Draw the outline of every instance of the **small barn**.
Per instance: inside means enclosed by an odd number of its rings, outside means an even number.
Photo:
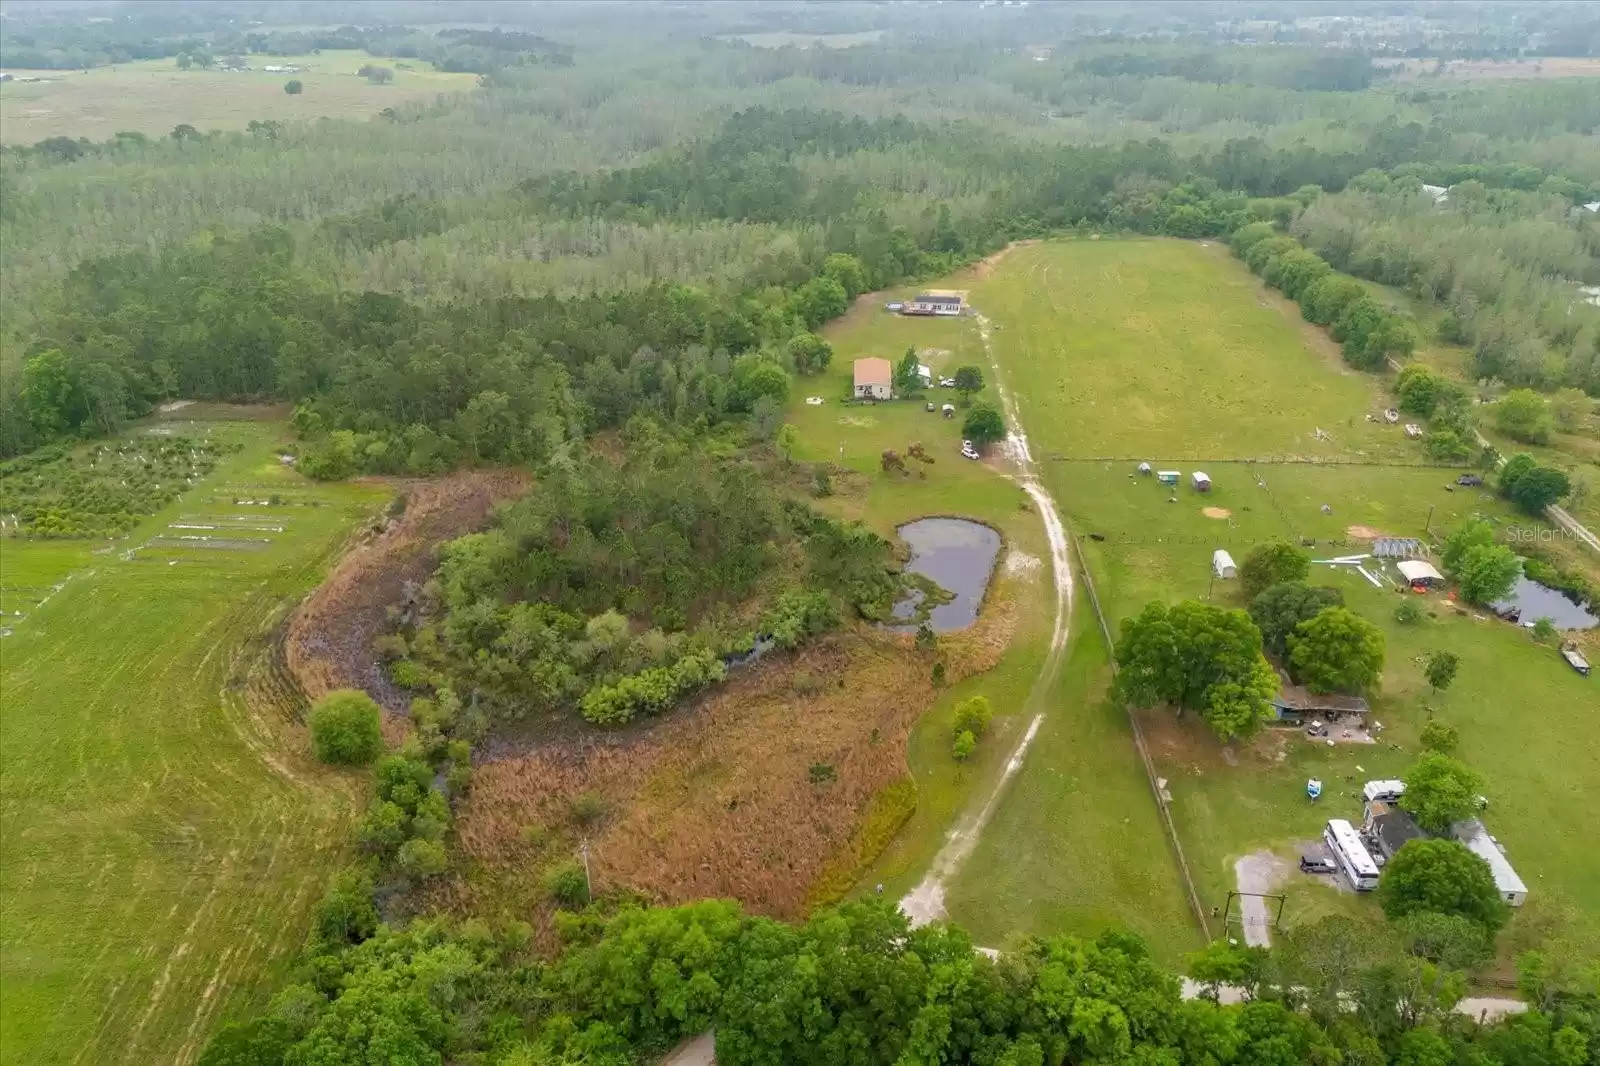
[[[1225,549],[1218,549],[1213,552],[1212,569],[1216,577],[1223,579],[1233,579],[1237,577],[1237,566],[1230,554]]]
[[[853,365],[853,394],[857,399],[888,400],[892,395],[892,368],[890,362],[883,358],[863,358],[855,361]]]
[[[1175,486],[1178,484],[1181,475],[1179,471],[1158,471],[1156,474],[1157,481],[1164,485]]]
[[[1445,580],[1442,574],[1429,563],[1419,560],[1402,560],[1395,565],[1403,577],[1413,588],[1439,588],[1445,586]]]
[[[1198,471],[1192,473],[1191,477],[1193,489],[1198,492],[1205,493],[1211,491],[1211,480],[1208,474]]]

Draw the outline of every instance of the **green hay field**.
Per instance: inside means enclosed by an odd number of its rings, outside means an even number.
[[[316,582],[359,518],[380,506],[386,494],[367,486],[313,486],[277,462],[280,425],[216,422],[210,431],[236,438],[244,448],[127,539],[110,542],[0,542],[0,585],[10,591],[66,583],[41,608],[7,591],[9,635],[0,644],[0,686],[4,692],[0,810],[7,847],[0,873],[0,995],[5,1001],[0,1056],[6,1064],[191,1062],[219,1018],[260,1001],[303,937],[305,916],[339,857],[359,791],[354,782],[315,768],[286,724],[296,710],[292,691],[270,655],[270,636],[289,604]],[[157,536],[212,535],[168,528],[227,522],[282,527],[282,533],[250,532],[267,543],[202,547],[191,540],[129,551]],[[235,503],[276,495],[278,505]]]
[[[1040,471],[1081,544],[1113,626],[1152,598],[1205,597],[1242,606],[1237,587],[1209,579],[1210,551],[1226,546],[1239,558],[1264,539],[1313,537],[1316,558],[1346,553],[1351,525],[1420,538],[1478,514],[1508,526],[1541,527],[1480,490],[1449,489],[1456,471],[1369,463],[1416,463],[1421,456],[1392,429],[1361,417],[1385,404],[1380,380],[1349,374],[1222,249],[1172,241],[1077,242],[1019,248],[972,288],[972,301],[994,322],[994,349],[1016,394]],[[1389,665],[1374,703],[1385,744],[1323,747],[1276,729],[1252,746],[1227,753],[1196,724],[1151,711],[1145,719],[1158,772],[1169,779],[1175,820],[1205,906],[1222,905],[1237,857],[1264,848],[1288,858],[1329,816],[1359,817],[1360,805],[1343,795],[1368,778],[1396,773],[1414,758],[1428,703],[1462,732],[1461,754],[1486,776],[1492,806],[1485,819],[1531,887],[1530,900],[1501,939],[1502,956],[1547,937],[1589,950],[1600,932],[1600,862],[1571,813],[1600,785],[1600,720],[1593,686],[1513,626],[1455,611],[1438,596],[1427,597],[1434,619],[1409,629],[1392,621],[1400,593],[1372,587],[1350,572],[1317,568],[1312,579],[1340,586],[1352,607],[1386,629]],[[1066,805],[1076,786],[1071,768],[1030,756],[1013,795],[993,824],[961,894],[965,921],[992,911],[1022,929],[1059,923],[1033,881],[994,873],[1056,843],[1039,811],[1052,802]],[[1304,920],[1332,909],[1376,919],[1372,900],[1338,896],[1291,874],[1286,921]],[[1160,835],[1132,833],[1091,842],[1058,862],[1106,863],[1139,854],[1165,857]],[[1434,698],[1422,680],[1418,658],[1435,649],[1455,650],[1464,664],[1455,689]],[[1133,463],[1098,461],[1097,456],[1142,457],[1186,474],[1175,493],[1133,474]],[[1106,818],[1137,798],[1085,790],[1077,802]],[[1070,695],[1087,702],[1105,685],[1106,670],[1084,669]],[[1216,487],[1208,496],[1193,493],[1186,479],[1203,457]],[[1315,808],[1303,798],[1306,777],[1321,776],[1330,790]],[[1217,463],[1215,459],[1316,458],[1323,462]],[[1147,904],[1131,890],[1115,910],[1138,914]],[[1306,439],[1307,427],[1322,427],[1333,440]],[[1226,517],[1206,517],[1203,506],[1227,510]],[[1080,642],[1074,665],[1090,655]],[[1079,641],[1096,639],[1080,624]]]
[[[240,130],[252,120],[286,121],[324,117],[367,117],[406,101],[475,88],[477,75],[439,72],[424,62],[375,58],[361,51],[331,50],[315,55],[292,57],[248,56],[254,70],[236,73],[199,69],[179,70],[174,59],[149,60],[83,71],[20,72],[46,80],[31,83],[9,82],[0,87],[0,137],[6,144],[31,144],[54,135],[103,141],[121,130],[163,137],[181,123],[203,130]],[[355,72],[366,63],[394,69],[394,81],[376,86]],[[266,64],[301,67],[295,74],[267,73],[259,69]],[[304,92],[294,97],[283,92],[286,81],[301,80]]]

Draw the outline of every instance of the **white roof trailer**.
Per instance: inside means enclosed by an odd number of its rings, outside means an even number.
[[[1379,880],[1379,868],[1361,840],[1353,825],[1348,820],[1332,819],[1327,822],[1323,835],[1324,840],[1341,871],[1354,889],[1358,891],[1370,891],[1377,888]]]
[[[1498,891],[1510,906],[1521,907],[1526,900],[1528,889],[1479,819],[1469,819],[1452,824],[1451,834],[1468,849],[1487,863]]]

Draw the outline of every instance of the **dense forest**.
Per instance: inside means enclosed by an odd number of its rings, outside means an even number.
[[[123,252],[76,265],[42,306],[13,320],[21,336],[6,352],[0,450],[9,455],[66,433],[107,432],[167,397],[282,399],[304,404],[299,426],[312,441],[345,430],[309,468],[333,476],[364,470],[436,470],[461,460],[542,459],[563,435],[617,425],[644,408],[687,420],[748,413],[730,377],[743,353],[763,353],[789,374],[788,342],[842,312],[857,293],[940,272],[1012,240],[1092,225],[1186,237],[1224,236],[1259,218],[1286,223],[1333,266],[1452,303],[1459,338],[1478,344],[1485,374],[1517,383],[1595,389],[1593,315],[1576,300],[1576,286],[1593,278],[1594,216],[1582,207],[1600,186],[1527,164],[1445,164],[1446,143],[1380,126],[1358,150],[1274,149],[1252,137],[1188,155],[1163,139],[1061,149],[974,129],[824,111],[751,109],[733,115],[708,134],[631,166],[530,176],[478,202],[404,195],[317,221],[206,235],[156,252]],[[519,224],[554,234],[645,235],[674,252],[684,277],[641,269],[585,292],[485,294],[467,283],[483,259],[462,254],[467,229],[491,242]],[[473,402],[511,411],[523,430],[489,439],[466,418]],[[1460,177],[1454,205],[1439,213],[1419,177]],[[389,277],[404,295],[345,283],[350,264],[367,277]],[[693,245],[750,250],[738,264],[687,251]],[[25,165],[23,174],[46,178],[96,161]],[[424,279],[427,264],[447,258],[472,275]],[[665,399],[659,374],[638,372],[642,355],[674,367]],[[1425,210],[1428,238],[1406,237],[1403,220]],[[1469,266],[1448,249],[1493,245]],[[1405,257],[1368,250],[1403,245]]]

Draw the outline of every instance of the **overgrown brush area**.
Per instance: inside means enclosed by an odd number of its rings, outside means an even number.
[[[593,725],[617,725],[660,712],[727,676],[728,667],[763,645],[791,649],[839,624],[843,616],[882,621],[904,587],[890,542],[861,528],[833,521],[777,489],[760,460],[670,433],[643,419],[631,423],[618,459],[599,454],[551,464],[534,492],[499,510],[493,528],[443,545],[438,571],[410,602],[401,605],[398,630],[381,642],[392,680],[424,693],[450,689],[474,705],[464,730],[480,734],[494,723],[532,721],[575,710]]]

